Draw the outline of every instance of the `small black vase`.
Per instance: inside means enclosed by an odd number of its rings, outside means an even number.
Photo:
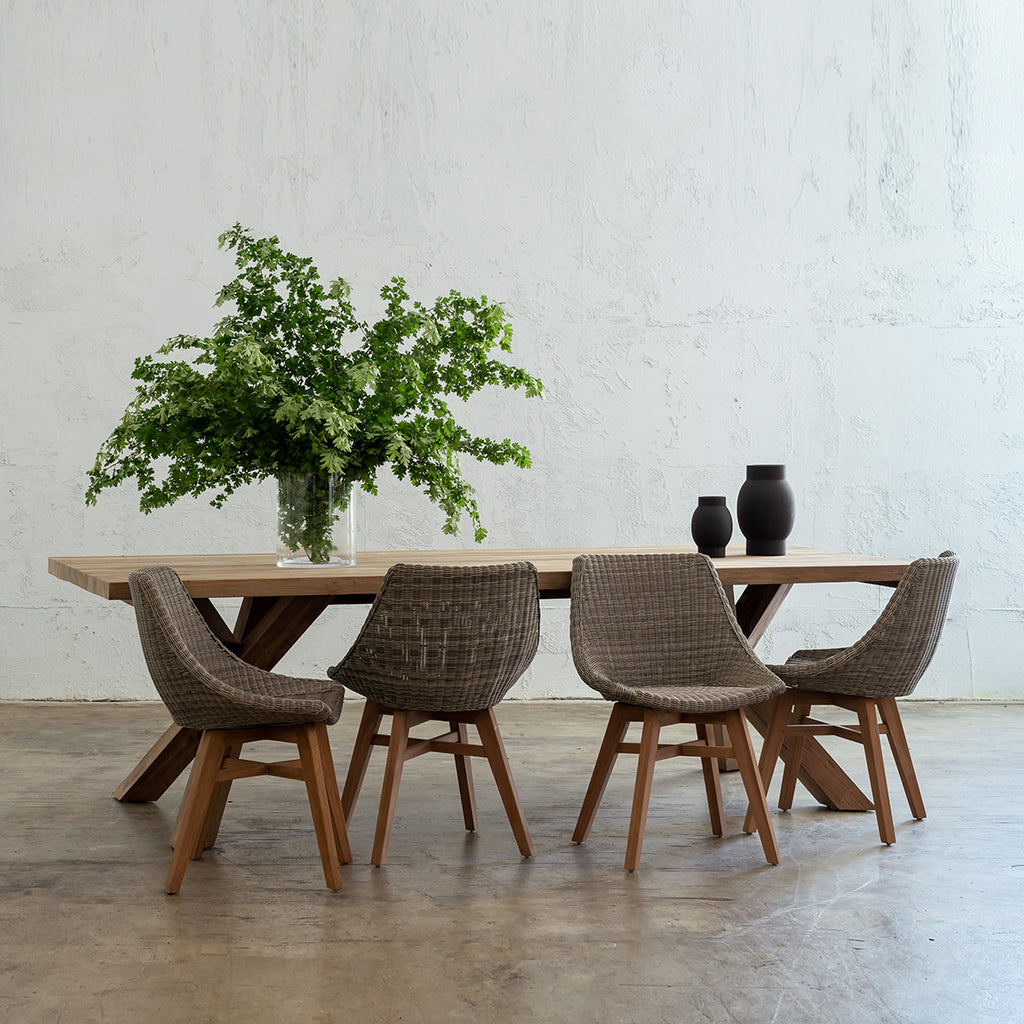
[[[786,554],[786,540],[792,529],[795,517],[795,505],[793,492],[785,478],[785,465],[748,465],[746,479],[739,492],[737,502],[737,518],[739,527],[746,540],[747,555],[777,556]]]
[[[726,547],[732,535],[733,529],[732,517],[726,505],[726,498],[722,496],[700,496],[698,500],[698,505],[691,519],[691,533],[700,553],[712,557],[725,557]]]

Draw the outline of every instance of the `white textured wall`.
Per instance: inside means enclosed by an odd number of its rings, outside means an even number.
[[[471,408],[473,423],[525,441],[535,454],[534,470],[472,470],[494,547],[684,541],[698,493],[736,494],[747,462],[785,461],[800,505],[793,542],[911,557],[953,547],[965,560],[943,645],[918,696],[1024,698],[1024,586],[1021,502],[1024,498],[1022,148],[1024,7],[1015,0],[793,0],[411,1],[139,0],[11,2],[0,12],[0,321],[3,325],[0,432],[0,697],[151,697],[128,607],[104,603],[47,576],[48,554],[271,549],[273,496],[266,487],[236,496],[222,513],[196,502],[142,517],[129,488],[84,508],[85,471],[129,399],[131,361],[177,332],[208,332],[214,292],[234,271],[214,239],[237,219],[352,281],[364,317],[378,313],[377,288],[397,272],[422,299],[452,288],[505,300],[513,317],[517,360],[546,381],[546,403],[497,395]],[[795,592],[763,647],[766,654],[854,639],[873,619],[887,594],[868,587],[818,587]],[[450,546],[431,507],[415,493],[393,486],[365,512],[364,547]],[[546,604],[542,653],[517,693],[538,696],[582,694],[568,655],[566,606]],[[282,667],[317,673],[345,650],[362,612],[330,611]]]

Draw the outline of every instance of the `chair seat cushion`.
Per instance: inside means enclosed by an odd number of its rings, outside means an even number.
[[[800,650],[791,655],[786,662],[786,666],[799,666],[817,663],[823,660],[843,653],[848,648],[836,648],[834,649],[822,649]],[[774,665],[771,670],[780,675],[780,667]]]
[[[283,686],[276,696],[295,700],[310,701],[310,706],[311,721],[322,721],[328,724],[335,724],[341,716],[345,695],[345,689],[331,679],[304,679],[292,678],[292,682],[302,684],[301,689],[291,689]]]
[[[277,725],[296,725],[317,722],[333,725],[340,717],[345,695],[345,688],[330,679],[310,679],[282,676],[272,673],[263,673],[262,685],[259,691],[253,690],[232,689],[219,713],[211,709],[207,710],[202,728],[240,728]]]
[[[784,685],[778,680],[774,685],[770,683],[756,686],[678,686],[672,685],[645,687],[618,687],[619,695],[612,699],[642,707],[659,709],[689,714],[716,713],[738,709],[769,700],[784,690]]]
[[[867,671],[859,671],[856,663],[847,665],[855,651],[848,648],[800,650],[790,656],[784,665],[767,666],[782,679],[789,688],[850,696],[885,696],[878,686],[886,684],[885,673],[875,666],[869,666]]]
[[[877,620],[861,638],[846,648],[797,650],[784,665],[768,666],[791,687],[875,699],[899,698],[912,692],[929,664],[941,634],[959,561],[952,552],[946,551],[936,558],[916,559],[909,567]]]

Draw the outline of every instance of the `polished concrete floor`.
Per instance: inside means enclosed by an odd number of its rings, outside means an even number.
[[[728,835],[710,837],[698,761],[669,761],[658,766],[642,863],[633,875],[622,870],[634,765],[621,758],[588,842],[576,847],[570,836],[608,710],[602,702],[504,703],[498,715],[538,853],[522,860],[483,762],[476,771],[481,830],[464,832],[451,760],[434,755],[407,765],[389,859],[381,870],[368,865],[383,751],[378,751],[349,829],[356,862],[342,868],[344,889],[334,894],[324,887],[302,786],[262,778],[235,784],[217,846],[190,867],[179,896],[163,895],[170,830],[183,785],[180,780],[158,803],[126,805],[109,793],[168,722],[162,706],[145,704],[5,704],[0,707],[0,1021],[25,1022],[494,1022],[704,1022],[852,1024],[1024,1021],[1024,705],[905,704],[904,716],[929,812],[927,821],[913,822],[892,771],[897,845],[880,847],[873,815],[819,809],[801,789],[792,812],[773,814],[784,860],[766,867],[757,838],[739,832],[744,804],[738,776],[724,778]],[[353,701],[331,733],[340,774],[344,772],[360,709]],[[832,747],[857,780],[864,779],[859,747]]]

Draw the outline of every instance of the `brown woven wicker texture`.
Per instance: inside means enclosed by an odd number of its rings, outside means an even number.
[[[911,693],[927,668],[940,638],[959,561],[954,552],[946,551],[936,558],[920,558],[911,564],[879,618],[863,637],[850,647],[838,649],[797,651],[782,665],[768,666],[789,685],[798,688],[874,698],[895,698]]]
[[[784,689],[783,683],[762,664],[740,629],[710,559],[700,554],[652,554],[618,555],[584,554],[574,559],[571,590],[570,635],[575,665],[582,679],[609,700],[691,714],[718,713],[767,700]]]
[[[295,725],[312,722],[335,723],[341,714],[345,688],[330,680],[294,678],[264,671],[239,659],[217,640],[199,613],[174,570],[166,566],[151,566],[130,572],[129,583],[145,659],[156,688],[177,725],[198,730],[243,728],[266,725]]]
[[[499,565],[453,567],[398,564],[389,569],[358,637],[342,662],[327,673],[345,686],[386,707],[437,712],[477,711],[495,706],[528,668],[538,648],[540,616],[537,570],[530,562]]]

